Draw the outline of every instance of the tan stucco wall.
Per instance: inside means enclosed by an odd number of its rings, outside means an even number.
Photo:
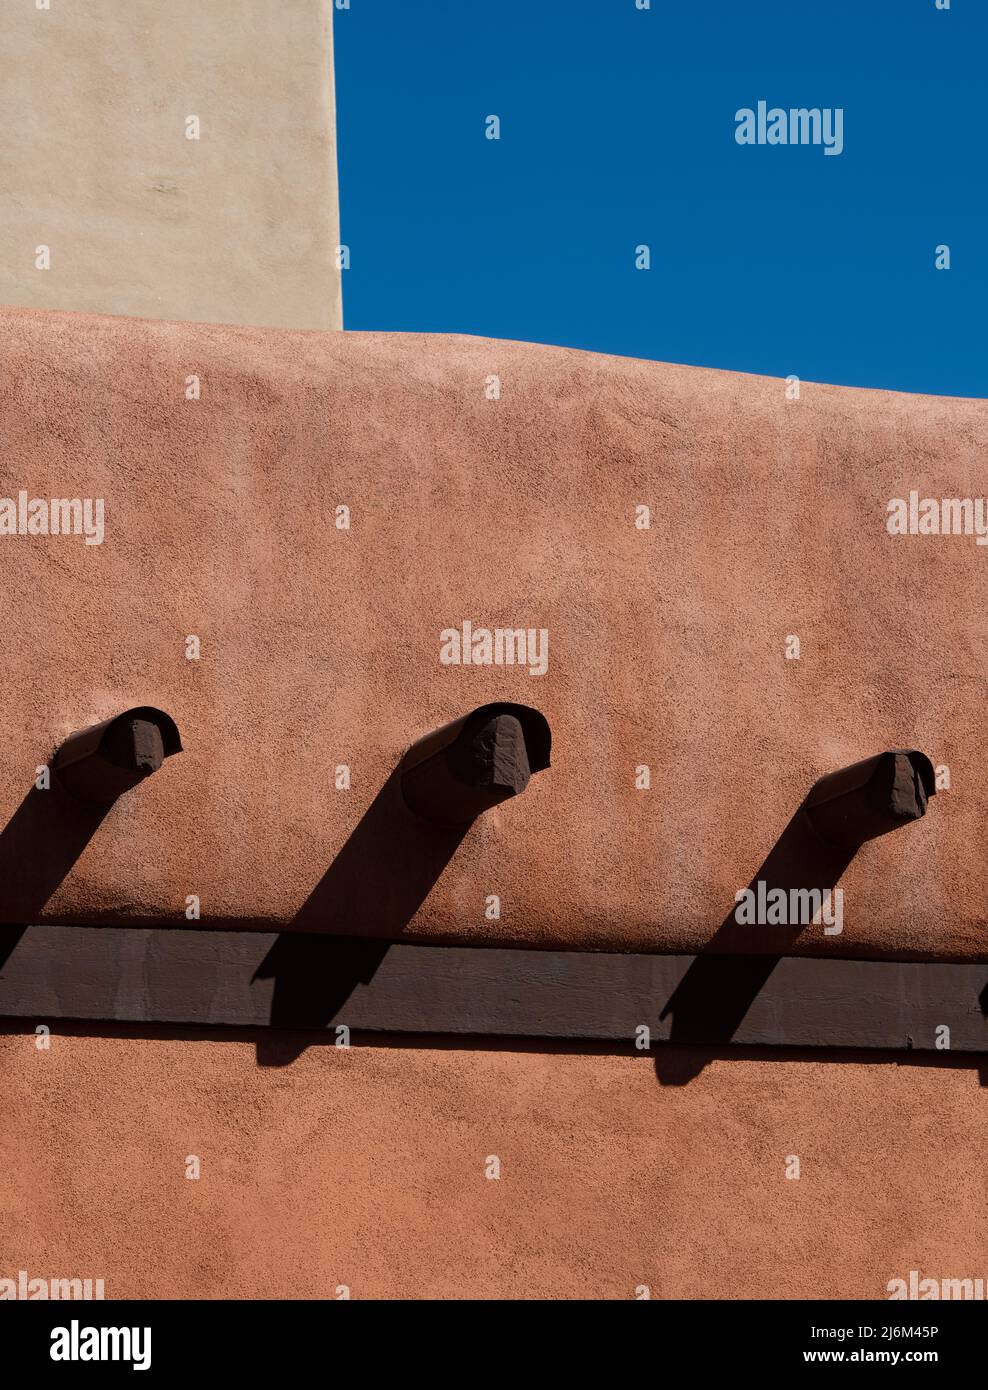
[[[312,1047],[289,1065],[257,1065],[254,1040],[51,1037],[49,1051],[37,1051],[33,1031],[0,1037],[4,1121],[0,1127],[0,1277],[103,1276],[108,1297],[333,1297],[343,1283],[355,1298],[632,1298],[643,1283],[655,1298],[886,1298],[888,1281],[916,1270],[924,1277],[988,1277],[983,1150],[984,1094],[972,1059],[946,1057],[924,1065],[764,1054],[713,1060],[686,1084],[661,1084],[651,1058],[392,1046]],[[694,1051],[667,1047],[659,1055],[663,1077],[695,1069]],[[292,1056],[291,1039],[261,1037],[266,1063]],[[187,1156],[202,1160],[199,1181],[185,1178]],[[500,1180],[484,1177],[490,1155],[500,1158]],[[785,1178],[790,1154],[800,1160],[799,1180]]]
[[[307,927],[459,941],[693,951],[711,939],[817,777],[886,748],[917,746],[953,773],[921,822],[865,845],[844,875],[844,935],[805,929],[796,948],[814,953],[987,958],[984,835],[988,781],[983,742],[985,548],[966,536],[890,537],[885,503],[915,487],[938,496],[983,496],[988,413],[985,403],[808,385],[793,404],[782,381],[484,339],[394,334],[306,334],[9,311],[0,316],[0,495],[104,497],[107,535],[98,547],[74,537],[0,536],[0,579],[7,635],[0,769],[0,826],[13,817],[43,763],[66,734],[137,704],[156,703],[178,720],[187,750],[119,802],[43,904],[11,909],[24,848],[4,837],[0,905],[15,920],[185,922],[186,895],[200,895],[203,924],[290,925],[338,856],[410,742],[480,703],[504,698],[537,705],[554,729],[553,761],[522,796],[479,818],[410,922],[388,920],[395,866],[386,848],[349,867]],[[440,631],[463,620],[550,630],[549,671],[439,664]],[[653,506],[652,530],[635,530],[635,506]],[[801,634],[802,659],[785,660],[786,634]],[[652,789],[635,790],[634,768],[651,765]],[[201,660],[186,660],[186,635],[201,636]],[[334,528],[337,505],[351,507],[350,531]],[[335,790],[335,766],[346,763],[353,785]],[[489,374],[501,375],[501,400],[484,395]],[[485,917],[487,895],[501,896],[501,919]],[[201,399],[184,398],[189,374],[201,377]],[[766,950],[757,927],[746,944]]]
[[[5,205],[0,227],[0,303],[182,320],[329,329],[341,327],[340,275],[336,268],[338,230],[331,0],[54,0],[49,11],[27,0],[3,7],[4,80],[0,94],[0,181]],[[35,269],[36,247],[50,246],[51,269]],[[186,116],[200,117],[201,139],[186,139]]]

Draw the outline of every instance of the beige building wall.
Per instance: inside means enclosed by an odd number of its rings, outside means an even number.
[[[339,238],[331,0],[49,0],[25,0],[4,7],[4,81],[0,94],[0,178],[5,213],[0,224],[0,303],[177,320],[321,329],[342,327],[340,274],[335,265]]]

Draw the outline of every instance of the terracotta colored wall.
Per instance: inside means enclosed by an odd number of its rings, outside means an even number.
[[[0,301],[6,304],[174,319],[330,329],[341,327],[341,287],[335,252],[339,240],[331,0],[55,0],[46,11],[25,0],[3,7],[5,79],[0,95],[0,183],[6,196],[0,235]],[[36,269],[36,247],[50,247],[50,270]],[[200,118],[200,139],[186,139],[186,117]]]
[[[0,824],[13,817],[41,765],[66,733],[137,703],[158,703],[177,718],[188,748],[140,790],[123,797],[33,920],[184,921],[186,895],[200,895],[204,923],[290,924],[352,834],[409,742],[481,702],[504,698],[537,704],[554,728],[553,764],[524,794],[476,823],[404,932],[420,938],[640,949],[694,950],[714,934],[817,776],[887,747],[916,746],[952,769],[953,790],[938,794],[923,822],[865,846],[847,872],[844,935],[805,930],[799,950],[986,958],[982,702],[987,671],[981,605],[988,552],[969,537],[889,537],[885,502],[914,488],[940,496],[978,496],[988,429],[985,403],[805,385],[800,402],[787,402],[781,381],[521,344],[445,336],[283,333],[6,311],[0,317],[0,495],[104,497],[107,535],[98,547],[74,537],[0,536],[0,571],[8,636],[0,778]],[[550,630],[550,670],[439,665],[439,632],[463,621]],[[394,866],[380,853],[308,927],[401,934],[390,910]],[[802,637],[802,660],[783,659],[787,633]],[[651,530],[634,529],[636,504],[652,506]],[[334,790],[334,768],[350,765],[352,790]],[[639,763],[652,766],[651,791],[633,788]],[[185,659],[188,633],[202,636],[201,660]],[[489,893],[503,900],[499,923],[483,915]],[[351,508],[351,530],[334,528],[337,505]],[[188,375],[201,377],[201,400],[184,398]],[[484,396],[492,373],[503,383],[499,401]]]
[[[252,1041],[52,1037],[49,1051],[37,1051],[33,1033],[0,1037],[5,1102],[0,1147],[5,1196],[0,1208],[0,1275],[103,1277],[108,1297],[334,1297],[340,1283],[355,1297],[631,1298],[642,1283],[657,1297],[885,1298],[888,1281],[916,1269],[925,1277],[987,1277],[980,1080],[966,1058],[933,1065],[799,1059],[715,1060],[686,1085],[659,1084],[651,1058],[378,1047],[312,1047],[288,1068],[257,1065]],[[691,1068],[694,1053],[666,1048],[660,1058]],[[492,1153],[501,1160],[501,1180],[485,1179],[485,1162]],[[184,1177],[189,1154],[202,1160],[199,1181]],[[800,1156],[800,1180],[785,1179],[786,1158]]]

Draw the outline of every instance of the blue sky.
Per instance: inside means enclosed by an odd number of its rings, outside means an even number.
[[[353,0],[334,16],[342,234],[353,259],[343,278],[346,328],[474,333],[807,380],[957,395],[988,397],[988,0],[951,0],[950,11],[937,11],[933,0],[653,0],[646,12],[623,0]],[[763,100],[777,107],[844,108],[844,150],[828,157],[820,146],[740,146],[735,139],[735,111]],[[635,246],[650,247],[651,270],[635,270]],[[951,269],[934,269],[935,247],[950,246]],[[485,139],[485,117],[500,117],[501,140]]]

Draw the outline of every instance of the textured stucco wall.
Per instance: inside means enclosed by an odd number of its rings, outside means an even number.
[[[37,1051],[33,1032],[0,1038],[4,1096],[0,1151],[5,1193],[0,1208],[0,1277],[102,1276],[108,1297],[332,1297],[346,1283],[353,1297],[632,1298],[643,1283],[656,1298],[886,1298],[888,1281],[916,1270],[924,1277],[987,1277],[982,1092],[970,1060],[954,1058],[927,1065],[767,1057],[712,1061],[686,1085],[660,1084],[651,1058],[384,1047],[312,1047],[289,1066],[257,1066],[252,1041],[52,1037],[49,1051]],[[663,1073],[692,1066],[695,1055],[678,1047],[659,1054]],[[184,1177],[189,1154],[202,1160],[199,1181]],[[500,1158],[500,1180],[484,1177],[490,1155]],[[790,1154],[800,1159],[799,1180],[784,1176]]]
[[[87,547],[79,537],[0,536],[0,571],[7,635],[0,769],[0,825],[13,817],[43,763],[66,733],[136,704],[157,703],[178,720],[187,750],[117,803],[73,865],[53,865],[43,903],[9,907],[24,855],[8,854],[0,906],[13,920],[184,922],[186,895],[200,896],[204,923],[289,925],[309,899],[308,928],[471,941],[689,951],[708,942],[818,776],[888,747],[915,746],[951,769],[952,790],[938,793],[923,821],[865,846],[844,875],[844,935],[805,929],[796,950],[987,958],[984,831],[988,783],[981,716],[987,669],[982,610],[988,552],[970,537],[889,537],[885,503],[916,488],[937,496],[983,496],[988,405],[805,384],[796,403],[776,380],[485,339],[399,334],[310,334],[8,311],[0,316],[0,495],[104,497],[104,544]],[[311,897],[411,741],[478,704],[500,698],[538,705],[554,729],[553,763],[522,796],[479,819],[407,923],[407,869],[381,843],[362,850],[314,901]],[[549,671],[439,664],[440,632],[463,621],[549,629]],[[633,526],[638,503],[653,507],[650,531]],[[784,659],[788,633],[801,635],[802,659]],[[637,765],[651,765],[651,790],[634,789]],[[201,636],[201,660],[186,660],[186,635]],[[334,788],[338,764],[350,766],[351,790]],[[485,917],[487,895],[501,896],[501,920]],[[352,509],[348,532],[333,525],[338,505]],[[501,399],[485,396],[489,375],[501,376]],[[190,375],[201,378],[201,399],[185,399]]]
[[[0,183],[5,195],[0,233],[0,303],[182,320],[329,329],[341,327],[332,34],[332,0],[55,0],[47,11],[27,0],[3,7],[4,82],[0,94]],[[201,139],[186,139],[186,117],[199,117]],[[37,247],[50,247],[50,270],[36,269]]]

